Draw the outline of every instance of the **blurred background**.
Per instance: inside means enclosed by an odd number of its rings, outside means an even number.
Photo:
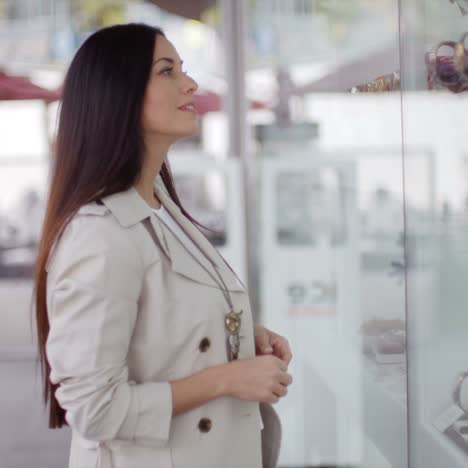
[[[290,370],[295,379],[287,397],[276,405],[284,427],[280,467],[427,468],[468,467],[468,415],[452,400],[459,373],[468,371],[468,287],[468,152],[467,133],[468,45],[468,0],[168,0],[164,1],[58,0],[0,0],[0,375],[0,465],[6,468],[57,468],[67,466],[70,429],[48,430],[31,318],[32,271],[42,221],[62,83],[68,64],[81,43],[95,30],[115,23],[142,22],[161,27],[200,86],[195,101],[201,119],[201,134],[173,145],[169,158],[183,203],[194,217],[221,234],[205,233],[247,283],[256,320],[289,338],[294,355]],[[460,393],[468,400],[467,381]]]

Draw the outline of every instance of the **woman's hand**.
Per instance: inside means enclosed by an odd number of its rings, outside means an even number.
[[[257,356],[260,355],[272,354],[283,361],[288,365],[292,358],[292,355],[288,340],[286,338],[275,333],[262,326],[257,324],[254,327],[255,344]]]
[[[226,371],[223,376],[225,384],[225,390],[224,394],[244,400],[272,403],[276,403],[279,399],[287,394],[287,387],[292,383],[292,379],[291,375],[287,373],[287,365],[277,357],[271,356],[263,356],[247,359],[232,361],[226,365]]]

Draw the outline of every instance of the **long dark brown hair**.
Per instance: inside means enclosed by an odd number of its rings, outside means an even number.
[[[40,365],[42,373],[44,405],[50,401],[49,428],[57,428],[67,425],[65,413],[54,396],[57,386],[50,382],[50,367],[45,350],[49,329],[46,299],[47,274],[45,268],[53,243],[59,239],[70,218],[83,205],[111,194],[129,189],[141,173],[143,164],[144,144],[140,122],[145,92],[153,60],[154,46],[158,35],[165,36],[161,29],[142,24],[127,24],[113,26],[99,30],[86,39],[73,58],[65,77],[58,124],[57,143],[53,161],[46,211],[34,274],[33,307],[35,311]],[[186,217],[199,226],[204,227],[189,215],[182,206],[176,190],[169,165],[164,161],[160,173],[168,193]]]

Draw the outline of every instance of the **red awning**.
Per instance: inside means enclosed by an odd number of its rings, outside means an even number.
[[[203,91],[194,95],[194,102],[196,110],[199,115],[203,115],[209,112],[217,112],[223,110],[223,96],[214,92],[210,91]],[[254,109],[262,109],[266,108],[265,104],[259,101],[253,100],[249,100],[249,108]]]
[[[170,13],[180,16],[200,20],[204,12],[208,9],[217,4],[216,0],[189,0],[191,1],[183,0],[150,0],[160,8]]]
[[[61,99],[61,94],[60,90],[49,90],[33,84],[27,77],[9,75],[0,69],[0,100],[29,100],[36,99],[43,100],[47,102],[51,102]],[[223,111],[223,97],[215,92],[209,91],[203,91],[194,95],[194,100],[195,106],[199,114],[203,115],[209,112]],[[265,108],[264,103],[254,100],[249,100],[249,107],[253,109],[258,109]]]
[[[0,100],[31,100],[36,99],[43,100],[49,103],[60,99],[61,95],[60,90],[48,90],[32,83],[29,78],[22,76],[15,76],[7,74],[4,70],[0,70]]]

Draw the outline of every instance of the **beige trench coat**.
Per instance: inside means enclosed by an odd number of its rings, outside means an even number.
[[[193,258],[133,188],[103,199],[103,205],[92,203],[83,206],[71,220],[62,237],[54,247],[48,261],[47,300],[50,328],[46,349],[51,368],[51,381],[60,385],[55,395],[66,412],[66,418],[72,430],[69,468],[261,468],[261,417],[258,403],[223,397],[173,418],[170,381],[188,376],[203,369],[227,362],[224,321],[228,305],[219,287],[200,265],[212,271],[213,267],[204,257]],[[183,215],[166,191],[159,175],[155,182],[155,190],[162,203],[186,232],[215,264],[229,289],[235,308],[243,310],[239,359],[253,357],[255,353],[252,318],[248,294],[210,243]]]

